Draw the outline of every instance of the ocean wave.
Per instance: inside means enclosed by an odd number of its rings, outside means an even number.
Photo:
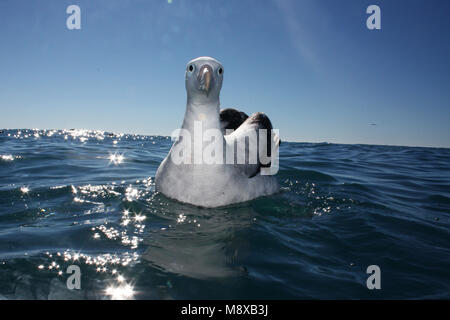
[[[171,138],[84,130],[51,130],[22,129],[3,130],[0,137],[0,297],[42,299],[64,298],[105,299],[126,283],[136,299],[195,298],[339,298],[449,298],[448,271],[449,266],[450,149],[282,142],[280,149],[280,170],[277,177],[283,189],[278,194],[220,208],[207,209],[183,204],[155,192],[154,177],[159,164],[171,147]],[[64,293],[64,278],[61,274],[71,263],[82,267],[84,289],[75,295]],[[378,264],[382,271],[382,292],[374,293],[365,287],[367,265]]]

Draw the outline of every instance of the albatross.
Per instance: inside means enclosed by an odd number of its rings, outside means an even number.
[[[187,65],[185,75],[185,85],[187,93],[186,109],[181,129],[177,130],[176,138],[171,149],[157,170],[155,179],[156,191],[181,202],[203,207],[218,207],[251,200],[261,196],[267,196],[278,192],[280,188],[276,177],[278,158],[279,137],[265,113],[257,112],[250,115],[232,108],[220,109],[220,95],[224,74],[224,66],[217,60],[210,57],[200,57],[190,61]]]

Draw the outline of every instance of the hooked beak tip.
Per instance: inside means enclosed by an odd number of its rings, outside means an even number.
[[[206,64],[200,68],[198,75],[199,87],[200,90],[205,91],[207,96],[208,96],[211,88],[212,82],[212,67]]]

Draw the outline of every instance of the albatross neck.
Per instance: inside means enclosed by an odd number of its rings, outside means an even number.
[[[214,129],[220,129],[220,118],[219,114],[220,110],[220,100],[218,99],[200,103],[194,99],[188,98],[186,110],[182,128],[187,130],[193,132],[194,125],[197,121],[201,122],[203,130]]]

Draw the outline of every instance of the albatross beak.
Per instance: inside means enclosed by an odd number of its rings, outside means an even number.
[[[207,97],[211,88],[213,76],[213,71],[211,66],[207,64],[201,66],[197,77],[199,84],[199,89],[206,92]]]

